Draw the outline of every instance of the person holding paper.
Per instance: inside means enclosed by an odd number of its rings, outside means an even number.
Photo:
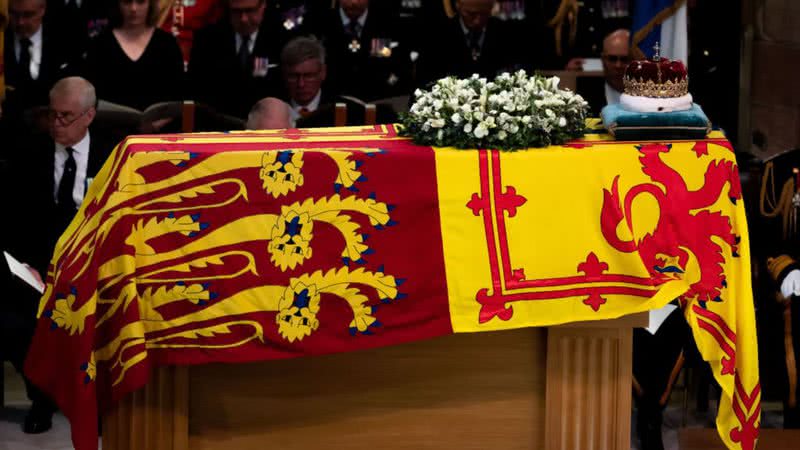
[[[48,117],[50,121],[49,136],[33,136],[25,140],[31,147],[16,149],[9,164],[6,190],[10,210],[18,213],[6,222],[2,233],[6,252],[32,268],[32,275],[42,277],[45,273],[56,242],[76,213],[94,176],[108,156],[113,146],[98,133],[91,133],[89,128],[96,114],[96,95],[93,85],[81,77],[68,77],[57,82],[51,90]],[[34,335],[39,292],[13,279],[2,303],[3,335],[0,344],[3,357],[10,360],[17,369],[21,370],[30,340]],[[49,430],[55,406],[34,386],[27,384],[28,394],[33,403],[23,427],[26,433],[40,433]]]

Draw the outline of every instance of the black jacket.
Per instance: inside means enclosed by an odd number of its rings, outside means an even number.
[[[242,69],[237,54],[235,33],[226,16],[221,21],[198,31],[194,38],[188,73],[192,97],[198,102],[207,104],[219,112],[245,119],[252,105],[264,97],[277,95],[280,90],[279,66],[267,67],[265,65],[278,64],[280,52],[285,40],[285,36],[280,25],[265,19],[258,33],[251,56],[253,70],[246,71]]]

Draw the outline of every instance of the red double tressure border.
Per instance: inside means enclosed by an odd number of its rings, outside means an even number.
[[[513,309],[509,302],[542,300],[586,296],[584,303],[596,311],[606,302],[602,295],[624,295],[648,298],[655,294],[657,282],[649,278],[618,274],[606,274],[609,265],[598,260],[594,253],[588,253],[586,261],[577,264],[577,271],[585,275],[527,280],[523,269],[512,269],[504,211],[508,213],[508,218],[516,216],[517,209],[527,202],[526,198],[518,194],[514,186],[503,186],[499,151],[480,150],[478,154],[481,186],[480,194],[474,193],[467,205],[477,217],[482,211],[492,280],[492,288],[483,288],[477,292],[476,299],[482,306],[479,316],[480,324],[496,317],[508,321],[513,315]],[[523,290],[533,288],[554,288],[533,292]],[[596,283],[610,283],[605,286],[597,286]],[[578,286],[582,284],[592,284],[592,286]]]

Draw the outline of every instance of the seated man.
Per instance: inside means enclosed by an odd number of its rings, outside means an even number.
[[[281,53],[281,69],[289,103],[291,107],[292,119],[296,121],[309,116],[319,110],[321,105],[329,104],[331,97],[326,89],[324,98],[322,86],[327,76],[327,70],[325,50],[316,39],[307,37],[300,37],[292,40],[285,46]]]
[[[284,129],[291,128],[293,122],[289,105],[277,98],[269,97],[261,100],[254,105],[249,114],[246,126],[248,130],[261,130]]]
[[[604,78],[578,78],[577,92],[589,103],[593,117],[599,117],[601,109],[608,104],[619,103],[620,97],[624,90],[623,80],[625,71],[630,61],[629,52],[630,32],[625,29],[619,29],[607,35],[603,42],[602,61]],[[582,60],[577,58],[570,61],[567,68],[582,68]]]
[[[46,272],[56,241],[75,215],[93,178],[107,158],[114,145],[89,129],[96,114],[96,97],[94,87],[82,77],[68,77],[57,82],[50,91],[49,117],[51,122],[49,136],[31,136],[23,141],[25,148],[15,148],[10,157],[8,175],[2,181],[9,184],[1,191],[7,194],[5,201],[9,211],[27,211],[2,224],[3,248],[18,259],[28,264],[32,275],[41,280]],[[21,373],[27,350],[34,333],[39,295],[36,291],[19,281],[6,279],[10,289],[3,291],[5,297],[2,302],[0,351]],[[56,405],[26,379],[27,394],[33,403],[22,428],[27,433],[41,433],[50,429]]]
[[[347,115],[346,124],[352,125],[364,124],[364,105],[351,99],[334,96],[325,84],[327,74],[326,53],[324,47],[315,38],[299,37],[290,41],[281,53],[281,66],[288,101],[291,108],[292,120],[300,128],[335,126],[335,103],[344,103],[347,107]],[[378,123],[389,123],[395,120],[394,114],[385,107],[378,107]]]

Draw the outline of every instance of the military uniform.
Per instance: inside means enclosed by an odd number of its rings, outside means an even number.
[[[188,64],[195,32],[206,26],[214,23],[222,17],[224,0],[161,0],[160,5],[160,27],[164,30],[173,34],[177,40],[183,55],[184,63]]]
[[[384,10],[369,8],[364,19],[344,22],[342,9],[337,8],[325,11],[318,32],[328,56],[328,85],[336,94],[353,96],[362,100],[367,101],[407,94],[411,87],[409,50],[401,40],[391,17]]]

